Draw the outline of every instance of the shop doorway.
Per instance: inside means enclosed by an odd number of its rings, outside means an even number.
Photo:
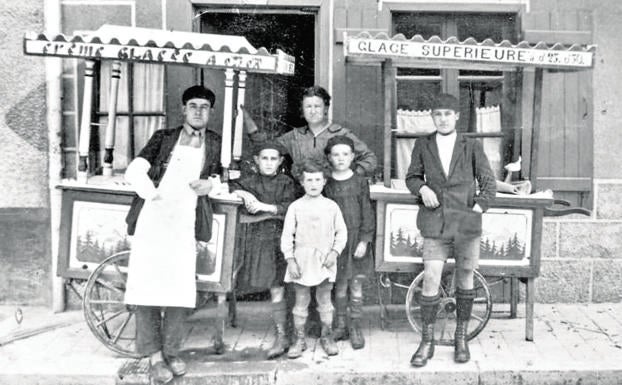
[[[315,78],[315,35],[316,15],[313,11],[287,10],[225,9],[209,9],[201,10],[200,29],[202,33],[230,34],[244,36],[255,47],[265,47],[273,54],[278,48],[295,57],[295,74],[291,76],[280,76],[256,74],[250,74],[247,80],[246,97],[246,109],[251,112],[260,128],[265,130],[271,137],[279,135],[304,124],[301,115],[299,99],[303,89],[314,84]]]

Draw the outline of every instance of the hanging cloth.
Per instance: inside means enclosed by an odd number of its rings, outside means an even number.
[[[197,195],[189,186],[189,182],[199,178],[203,159],[203,146],[196,148],[177,144],[174,149],[169,164],[157,190],[162,199],[146,201],[138,219],[130,256],[125,303],[130,304],[150,306],[170,306],[194,308],[196,303],[196,284],[195,275],[196,265],[195,214]]]

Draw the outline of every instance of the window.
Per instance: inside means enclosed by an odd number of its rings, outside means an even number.
[[[123,62],[121,66],[121,74],[118,91],[113,170],[123,170],[145,145],[153,133],[158,129],[165,128],[164,93],[164,65]],[[99,86],[96,90],[97,99],[95,112],[100,144],[97,151],[103,153],[105,133],[108,122],[112,61],[106,60],[101,63],[99,74]],[[101,164],[103,155],[97,157],[97,169]],[[99,173],[96,168],[95,172]]]
[[[121,68],[116,108],[115,144],[113,154],[113,169],[120,173],[144,146],[153,132],[166,126],[164,74],[164,65],[123,62]],[[64,121],[63,140],[63,178],[75,178],[77,170],[77,147],[80,123],[79,119],[84,82],[84,62],[72,59],[64,61],[63,85],[64,89],[63,112]],[[96,62],[93,111],[91,119],[91,133],[89,163],[89,173],[93,175],[102,174],[106,129],[108,121],[112,61]]]
[[[413,144],[412,135],[400,133],[399,121],[401,113],[421,116],[420,111],[428,110],[433,97],[440,92],[450,93],[460,97],[460,119],[457,126],[458,131],[470,133],[481,137],[492,167],[499,179],[503,178],[502,165],[518,158],[519,148],[513,144],[521,142],[516,137],[520,131],[518,117],[520,109],[516,102],[520,91],[520,76],[513,72],[464,70],[438,68],[440,69],[398,68],[397,77],[398,137],[409,138],[406,148],[398,141],[396,154],[398,178],[402,178],[405,171],[403,165],[410,161],[408,151]],[[408,39],[419,33],[425,40],[437,35],[444,40],[455,36],[461,41],[472,38],[480,42],[490,38],[496,43],[507,40],[516,45],[518,38],[517,14],[509,13],[489,14],[459,13],[432,13],[394,12],[392,16],[393,34],[401,33]]]

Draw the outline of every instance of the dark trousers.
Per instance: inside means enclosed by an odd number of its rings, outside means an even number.
[[[136,316],[136,349],[139,354],[147,356],[160,351],[166,356],[176,356],[179,351],[186,334],[185,321],[191,309],[179,307],[169,307],[137,306],[135,314]]]

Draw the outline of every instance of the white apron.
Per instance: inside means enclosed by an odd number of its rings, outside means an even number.
[[[199,178],[203,159],[203,145],[198,148],[176,144],[170,162],[157,190],[162,199],[158,200],[146,201],[139,215],[132,245],[128,270],[128,278],[125,299],[126,304],[150,306],[168,306],[194,308],[196,304],[196,283],[195,279],[196,259],[195,223],[197,196],[188,183]]]

